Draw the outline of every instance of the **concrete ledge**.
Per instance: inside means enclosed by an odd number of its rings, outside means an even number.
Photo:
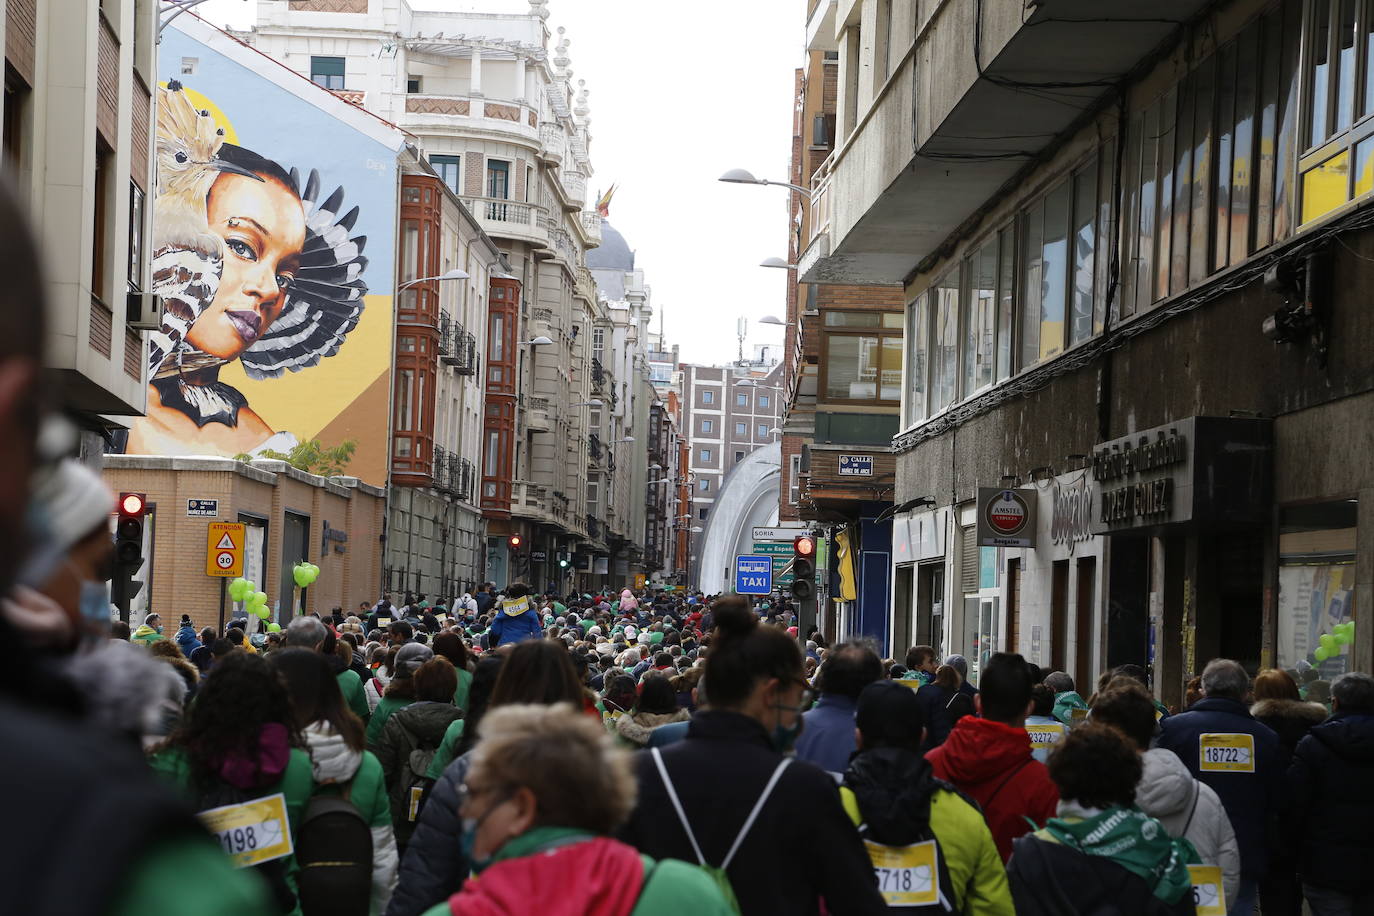
[[[271,459],[255,459],[249,463],[217,456],[178,456],[122,455],[108,454],[103,457],[103,466],[110,469],[135,470],[158,470],[233,473],[250,480],[275,486],[282,475],[313,487],[322,488],[342,497],[351,499],[356,491],[378,498],[385,498],[386,491],[353,477],[336,477],[328,478],[302,471],[281,460]]]

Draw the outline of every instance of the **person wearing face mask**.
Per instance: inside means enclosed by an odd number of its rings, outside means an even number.
[[[631,783],[629,759],[593,720],[577,715],[573,704],[547,705],[508,705],[486,725],[460,793],[463,847],[478,877],[468,880],[457,894],[427,910],[425,916],[473,913],[579,913],[591,916],[642,916],[689,911],[704,916],[723,916],[731,912],[721,890],[704,872],[679,861],[655,861],[607,835],[628,815],[634,796],[622,788]],[[557,880],[530,880],[533,874],[558,876]],[[584,791],[568,792],[569,782]]]
[[[843,808],[834,779],[813,765],[787,756],[802,728],[802,712],[810,705],[798,644],[776,628],[762,626],[744,598],[729,595],[714,602],[715,630],[702,682],[710,697],[710,706],[693,717],[684,740],[640,755],[637,761],[638,804],[618,837],[649,856],[693,862],[724,871],[744,916],[767,913],[818,914],[823,900],[827,912],[839,916],[887,912],[869,859],[856,828]]]
[[[111,617],[107,583],[112,560],[112,545],[107,522],[115,507],[115,496],[96,473],[74,459],[63,459],[36,478],[33,510],[44,519],[47,538],[23,575],[26,584],[17,585],[0,603],[0,613],[23,634],[24,641],[33,649],[64,654],[73,651],[83,638],[108,638]],[[147,631],[159,637],[151,626]]]

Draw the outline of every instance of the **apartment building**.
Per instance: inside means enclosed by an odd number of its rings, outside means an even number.
[[[806,30],[811,49],[838,53],[837,140],[822,178],[831,213],[799,256],[802,282],[903,285],[906,310],[893,543],[895,599],[889,648],[927,641],[975,660],[1003,647],[1088,682],[1105,668],[1129,662],[1148,667],[1156,694],[1173,704],[1208,659],[1221,656],[1329,677],[1374,667],[1374,645],[1368,639],[1326,646],[1333,627],[1368,616],[1374,593],[1374,476],[1364,455],[1374,433],[1369,311],[1362,301],[1374,252],[1369,21],[1364,5],[1324,0],[1162,0],[1149,7],[1094,4],[1091,16],[1067,16],[1062,5],[814,0]]]
[[[688,463],[683,466],[691,481],[691,497],[682,514],[690,516],[691,528],[699,528],[708,519],[725,480],[735,466],[757,449],[779,441],[783,405],[785,365],[771,358],[757,358],[723,366],[710,367],[686,364],[682,366],[682,429],[690,444]],[[699,554],[700,532],[691,532],[690,553]]]
[[[604,552],[587,509],[591,329],[604,318],[584,255],[600,243],[601,219],[585,205],[591,175],[588,91],[572,84],[568,40],[549,31],[547,2],[532,0],[526,13],[434,12],[414,9],[405,2],[387,4],[317,0],[258,0],[256,26],[240,38],[324,87],[413,134],[429,166],[460,199],[500,249],[519,290],[518,302],[503,302],[504,333],[516,340],[488,366],[492,373],[514,373],[516,384],[486,409],[482,508],[488,523],[486,565],[491,579],[525,578],[540,587],[562,588],[560,558]],[[517,315],[519,328],[511,336],[509,322]]]
[[[793,283],[788,285],[784,354],[787,411],[783,427],[779,519],[809,523],[831,544],[842,534],[852,549],[853,585],[848,579],[821,574],[818,624],[829,640],[860,633],[885,644],[891,603],[891,511],[895,482],[895,458],[890,440],[898,430],[902,369],[904,301],[900,284]],[[840,60],[835,50],[810,49],[805,67],[796,71],[790,183],[804,190],[789,193],[788,261],[795,264],[806,242],[829,224],[830,196],[825,179],[835,140]]]
[[[58,401],[82,430],[81,455],[98,464],[106,436],[128,425],[124,418],[142,413],[147,399],[144,332],[159,324],[147,263],[154,181],[152,92],[158,80],[155,50],[159,5],[149,0],[10,0],[0,8],[0,31],[4,37],[5,85],[0,136],[0,167],[26,204],[42,242],[49,311],[47,362]]]
[[[400,204],[400,235],[391,491],[385,581],[391,592],[450,597],[473,589],[484,579],[487,539],[480,494],[487,392],[482,375],[483,357],[510,345],[505,339],[494,345],[488,333],[505,334],[499,322],[489,322],[488,298],[506,300],[508,292],[518,292],[496,243],[427,162],[412,154],[404,159]]]

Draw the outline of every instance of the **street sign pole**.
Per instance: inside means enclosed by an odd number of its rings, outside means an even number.
[[[225,623],[225,602],[227,586],[227,579],[224,577],[219,577],[218,627],[217,635],[223,634]]]
[[[810,598],[802,599],[794,599],[797,606],[798,626],[798,638],[804,654],[806,641],[811,630],[817,626],[817,598],[814,592]]]

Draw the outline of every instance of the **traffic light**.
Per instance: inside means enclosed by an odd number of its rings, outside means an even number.
[[[144,564],[143,547],[144,519],[147,511],[146,494],[138,493],[120,493],[118,504],[118,517],[115,534],[113,575],[111,582],[111,599],[119,608],[121,619],[128,621],[131,601],[142,588],[143,583],[133,579]]]
[[[522,545],[523,541],[522,537],[518,534],[511,534],[508,539],[508,543],[511,550],[519,550]]]
[[[567,554],[559,554],[558,564],[561,569],[566,569],[571,565]]]
[[[815,555],[816,551],[816,540],[810,535],[800,535],[794,538],[793,546],[794,554],[792,565],[793,580],[791,584],[791,595],[795,600],[804,601],[814,598],[816,591],[815,581],[816,575]]]

